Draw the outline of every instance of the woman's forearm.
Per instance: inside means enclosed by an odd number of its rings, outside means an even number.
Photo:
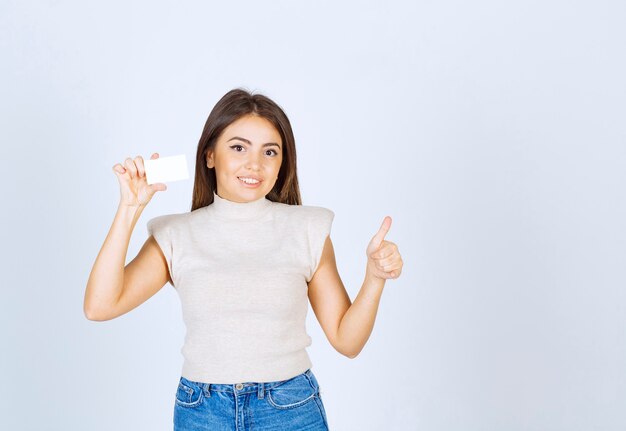
[[[368,340],[373,328],[380,300],[386,280],[375,277],[366,271],[365,279],[361,288],[357,296],[352,304],[345,313],[340,323],[337,335],[342,353],[351,358],[356,357],[360,352]]]
[[[124,279],[125,261],[132,231],[145,206],[129,206],[120,204],[111,227],[92,268],[87,284],[84,299],[84,314],[88,319],[96,320],[116,303],[123,289]]]

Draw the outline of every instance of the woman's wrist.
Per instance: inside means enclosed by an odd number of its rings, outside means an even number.
[[[141,205],[140,206],[123,204],[121,201],[118,206],[117,212],[115,218],[123,222],[123,224],[132,228],[137,220],[138,220],[145,207]]]

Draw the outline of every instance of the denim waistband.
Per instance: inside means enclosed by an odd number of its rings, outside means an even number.
[[[265,390],[268,390],[283,383],[299,376],[298,375],[285,380],[270,382],[248,382],[233,384],[217,384],[201,382],[191,381],[183,377],[184,379],[201,387],[205,395],[210,397],[210,392],[227,392],[235,394],[257,393],[259,398],[263,398]],[[310,369],[299,375],[306,375],[310,380],[312,371]]]

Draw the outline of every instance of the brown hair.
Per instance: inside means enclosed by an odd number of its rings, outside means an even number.
[[[243,116],[252,115],[263,117],[273,124],[281,137],[283,145],[283,157],[277,180],[273,188],[266,197],[271,201],[294,205],[302,205],[297,176],[295,140],[290,123],[286,115],[279,105],[267,97],[261,94],[254,94],[242,88],[237,88],[228,92],[219,100],[210,113],[199,141],[197,150],[195,175],[191,211],[212,204],[217,187],[215,168],[208,168],[206,162],[207,152],[214,149],[218,139],[226,127]]]

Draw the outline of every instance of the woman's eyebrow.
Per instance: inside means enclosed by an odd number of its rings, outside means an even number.
[[[249,140],[239,137],[233,137],[226,142],[228,142],[235,139],[240,140],[247,143],[247,144],[252,145],[252,144]],[[272,142],[273,143],[266,143],[261,146],[265,147],[272,146],[277,146],[280,150],[280,145]]]

